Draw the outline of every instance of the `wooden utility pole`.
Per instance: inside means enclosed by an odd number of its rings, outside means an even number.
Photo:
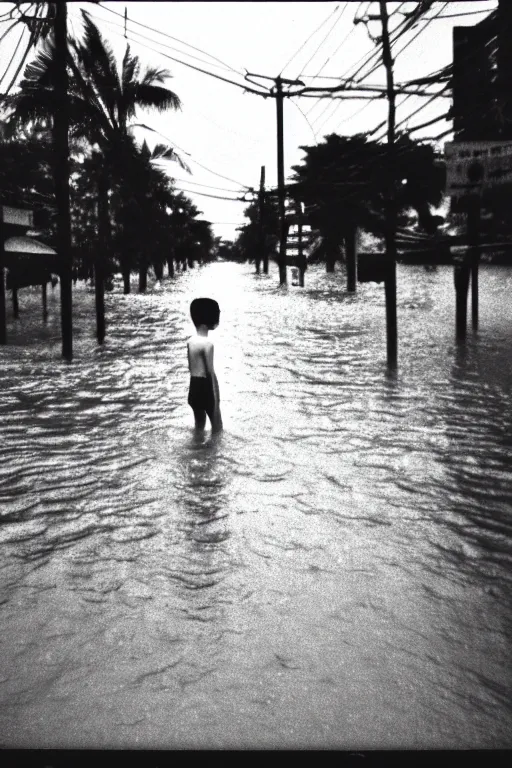
[[[19,319],[19,310],[18,291],[18,287],[14,284],[11,290],[12,292],[13,315],[15,319]]]
[[[104,342],[106,330],[105,321],[104,287],[105,269],[108,252],[108,234],[109,225],[108,192],[107,178],[103,168],[98,168],[98,195],[97,200],[98,222],[99,247],[96,251],[94,262],[95,302],[96,310],[97,340],[100,345]]]
[[[41,284],[42,294],[42,301],[43,317],[43,321],[46,322],[48,317],[47,300],[47,282],[46,280]]]
[[[3,215],[3,205],[0,204],[0,344],[7,344],[6,323],[6,311],[5,288],[4,259],[4,245],[5,241]]]
[[[62,346],[62,356],[70,362],[73,356],[72,343],[72,315],[71,230],[69,196],[69,142],[68,137],[69,127],[67,50],[67,2],[58,2],[53,4],[54,10],[55,72],[53,114],[53,138],[55,190],[57,214],[57,236],[60,277]]]
[[[467,230],[469,246],[469,259],[471,274],[471,297],[472,319],[472,327],[474,331],[478,330],[479,314],[479,287],[478,283],[480,252],[481,206],[480,196],[471,197],[469,202],[468,223]]]
[[[346,234],[345,239],[346,261],[347,287],[347,292],[356,292],[357,256],[357,228],[351,225]]]
[[[280,230],[279,247],[279,267],[280,285],[286,284],[287,280],[286,259],[286,238],[287,234],[285,216],[285,199],[284,176],[284,153],[283,130],[283,100],[282,79],[278,76],[275,80],[276,84],[277,137],[277,169],[278,191],[278,203]]]
[[[256,271],[258,275],[260,272],[260,264],[263,259],[263,269],[265,274],[268,274],[268,255],[266,251],[265,224],[265,166],[261,166],[260,182],[260,186],[258,198],[258,212],[259,238],[256,256]]]
[[[388,199],[386,205],[386,229],[385,238],[387,269],[385,284],[387,343],[387,362],[389,367],[396,368],[397,364],[397,316],[396,293],[396,222],[397,218],[393,171],[395,135],[395,93],[393,75],[393,63],[390,46],[387,5],[384,0],[379,1],[382,29],[382,39],[383,61],[386,71],[387,98],[389,107],[388,114],[387,147],[387,170],[389,185]]]
[[[301,201],[297,201],[297,208],[298,240],[298,256],[297,263],[299,270],[299,286],[304,287],[305,272],[307,267],[307,260],[304,254],[303,220],[303,205]]]

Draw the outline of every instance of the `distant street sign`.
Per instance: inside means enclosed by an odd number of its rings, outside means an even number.
[[[490,188],[507,184],[512,184],[512,141],[469,141],[467,142],[451,142],[445,144],[445,157],[447,174],[446,181],[446,194],[455,197],[461,197],[472,193],[479,194]]]
[[[33,216],[33,212],[30,210],[21,209],[3,205],[0,212],[2,213],[4,223],[17,225],[25,227],[31,227],[34,225]]]

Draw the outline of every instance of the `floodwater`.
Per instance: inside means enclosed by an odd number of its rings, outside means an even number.
[[[71,367],[60,360],[58,288],[50,298],[50,321],[43,328],[38,291],[20,291],[20,320],[9,322],[9,345],[0,350],[0,587],[0,741],[4,746],[42,748],[512,748],[511,672],[512,668],[512,474],[512,269],[481,267],[480,331],[461,349],[454,344],[454,296],[452,268],[398,267],[399,371],[394,377],[386,373],[383,286],[359,285],[356,297],[345,294],[343,274],[326,275],[321,266],[306,272],[306,288],[279,289],[274,266],[270,276],[255,276],[251,265],[221,263],[190,270],[143,295],[122,296],[118,289],[107,296],[108,339],[102,349],[95,344],[93,296],[82,284],[75,289],[75,359]],[[188,315],[189,300],[203,294],[219,300],[222,322],[213,335],[225,430],[219,438],[194,437],[187,398],[186,340],[192,329]]]

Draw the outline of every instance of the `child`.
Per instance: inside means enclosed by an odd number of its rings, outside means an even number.
[[[193,409],[196,429],[204,429],[207,414],[211,423],[213,433],[223,429],[220,408],[220,402],[218,381],[214,370],[213,357],[214,348],[213,344],[208,338],[208,331],[213,330],[218,326],[220,317],[220,309],[217,302],[208,298],[198,298],[193,300],[190,306],[191,317],[197,331],[197,335],[191,337],[187,342],[188,362],[190,374],[190,384],[188,402]]]

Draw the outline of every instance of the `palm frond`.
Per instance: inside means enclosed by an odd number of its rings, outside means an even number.
[[[177,110],[181,109],[181,102],[178,96],[173,92],[168,89],[161,86],[138,83],[134,83],[130,89],[130,102],[134,107],[139,106],[142,108],[151,108],[160,111],[164,111],[168,109]]]
[[[170,71],[166,69],[161,69],[154,67],[147,67],[140,81],[142,85],[164,84],[166,80],[172,77]]]
[[[53,33],[41,42],[41,47],[34,59],[26,66],[21,82],[19,84],[20,89],[36,85],[41,88],[52,88],[55,68],[54,59],[55,45]]]
[[[121,84],[123,93],[130,84],[138,79],[140,68],[140,62],[137,56],[131,54],[130,46],[128,44],[127,46],[122,64],[122,75]]]
[[[115,126],[117,122],[117,107],[116,98],[121,90],[121,84],[113,51],[96,26],[89,17],[86,11],[82,10],[82,15],[84,20],[85,30],[83,43],[76,47],[79,60],[88,76],[94,84],[97,94],[105,106],[111,121]]]
[[[175,150],[170,146],[162,144],[157,144],[152,151],[150,159],[153,160],[168,160],[176,162],[180,165],[180,167],[189,173],[191,173],[190,169]]]
[[[87,71],[83,67],[83,62],[81,62],[82,47],[72,41],[71,46],[75,53],[78,63],[70,55],[70,66],[72,73],[74,86],[73,90],[76,95],[77,102],[81,100],[83,103],[83,110],[84,116],[87,115],[86,122],[92,125],[96,124],[96,130],[100,130],[106,140],[114,139],[117,128],[117,123],[112,120],[108,107],[104,102],[93,79],[87,75]]]

